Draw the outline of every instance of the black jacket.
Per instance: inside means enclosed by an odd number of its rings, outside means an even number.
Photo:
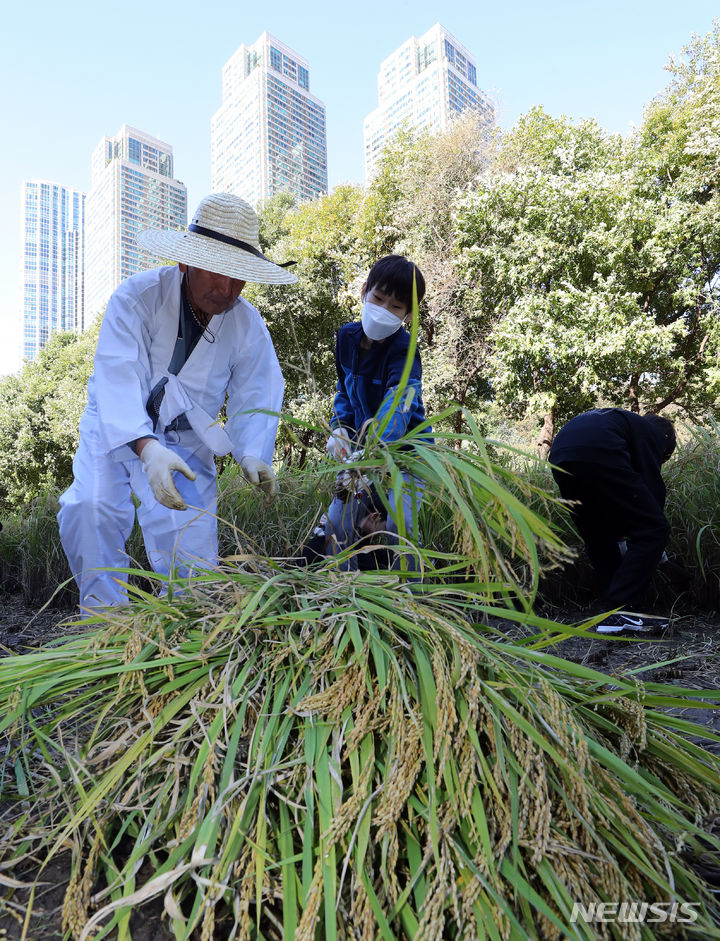
[[[583,463],[631,469],[638,473],[661,507],[664,506],[666,490],[661,473],[661,466],[665,457],[666,439],[661,428],[636,413],[617,408],[590,410],[573,418],[562,427],[556,436],[550,451],[549,460],[551,464]]]

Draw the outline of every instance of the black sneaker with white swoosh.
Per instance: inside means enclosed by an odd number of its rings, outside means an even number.
[[[669,621],[665,618],[646,615],[618,613],[607,615],[594,629],[597,633],[606,634],[656,633],[667,628]]]

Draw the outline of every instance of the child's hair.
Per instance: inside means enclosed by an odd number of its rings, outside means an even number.
[[[376,488],[374,484],[370,484],[369,488],[359,491],[356,495],[356,513],[358,522],[362,521],[365,517],[374,513],[380,513],[384,516],[387,512],[384,507]]]
[[[375,287],[388,294],[392,294],[407,307],[408,311],[412,308],[413,274],[415,278],[418,304],[422,301],[425,293],[425,280],[418,267],[404,256],[391,254],[382,258],[373,265],[367,277],[366,284],[367,293]]]

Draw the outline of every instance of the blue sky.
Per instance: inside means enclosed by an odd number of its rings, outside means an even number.
[[[694,33],[707,34],[719,9],[711,0],[606,0],[602,3],[579,0],[518,0],[513,5],[469,0],[398,0],[394,4],[375,0],[345,6],[333,0],[311,3],[243,3],[215,0],[206,3],[170,2],[162,4],[127,0],[122,4],[58,4],[56,0],[17,3],[3,13],[5,42],[0,63],[3,145],[0,151],[0,197],[6,214],[0,251],[0,318],[4,339],[0,349],[0,375],[14,370],[19,363],[20,314],[20,196],[22,179],[40,178],[87,190],[89,186],[91,152],[104,135],[114,135],[124,122],[162,139],[174,147],[175,175],[188,186],[189,213],[209,190],[209,119],[221,102],[221,68],[241,42],[253,43],[265,28],[310,61],[310,90],[327,105],[328,183],[363,182],[362,120],[377,104],[377,74],[380,62],[411,35],[419,36],[440,21],[476,58],[478,84],[495,98],[500,126],[509,127],[535,104],[552,114],[595,118],[609,131],[625,133],[642,120],[643,108],[668,83],[664,66],[671,54],[679,54]]]

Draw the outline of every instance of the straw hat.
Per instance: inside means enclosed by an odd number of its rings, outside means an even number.
[[[264,256],[260,249],[257,214],[247,202],[231,193],[210,194],[201,202],[186,232],[175,230],[145,230],[138,235],[137,242],[144,249],[154,255],[236,279],[265,284],[288,284],[297,282],[297,276]]]

